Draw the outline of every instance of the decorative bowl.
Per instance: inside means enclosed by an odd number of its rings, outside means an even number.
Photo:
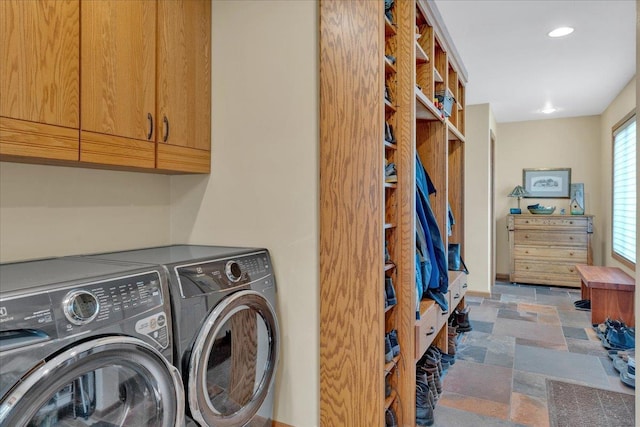
[[[529,207],[528,209],[531,214],[541,214],[548,215],[552,214],[555,210],[557,206],[538,206],[536,207]]]

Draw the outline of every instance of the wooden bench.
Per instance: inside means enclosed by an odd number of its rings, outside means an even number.
[[[592,266],[579,264],[575,266],[581,278],[582,299],[591,299],[591,318],[592,324],[603,323],[606,318],[623,321],[627,326],[635,326],[634,303],[635,279],[617,267]]]

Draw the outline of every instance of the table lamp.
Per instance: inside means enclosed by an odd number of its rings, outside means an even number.
[[[520,203],[521,198],[529,194],[527,190],[522,186],[521,185],[517,185],[511,192],[508,196],[511,197],[517,197],[518,201],[518,207],[517,209],[513,208],[510,209],[510,213],[513,214],[521,214]]]

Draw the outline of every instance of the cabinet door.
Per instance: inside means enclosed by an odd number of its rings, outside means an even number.
[[[211,1],[159,1],[158,6],[157,75],[158,118],[157,125],[158,157],[157,168],[208,173],[211,139]]]
[[[0,1],[0,155],[36,157],[53,159],[78,160],[79,93],[79,0],[7,1]]]
[[[131,166],[154,167],[155,163],[154,125],[155,115],[155,54],[156,2],[149,1],[95,0],[83,0],[81,11],[81,69],[82,73],[81,126],[81,161]],[[122,138],[111,138],[106,136],[116,136]]]

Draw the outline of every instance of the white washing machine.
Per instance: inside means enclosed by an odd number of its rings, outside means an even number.
[[[92,426],[103,427],[126,426],[146,426],[173,427],[184,423],[184,393],[179,373],[172,363],[171,317],[166,275],[162,267],[58,258],[0,265],[0,427]]]
[[[188,420],[203,426],[216,427],[246,426],[257,427],[270,427],[272,423],[275,373],[278,361],[279,328],[276,313],[276,283],[269,254],[265,249],[187,245],[176,245],[130,251],[92,255],[93,258],[166,266],[174,318],[175,362],[183,377],[186,395]]]

